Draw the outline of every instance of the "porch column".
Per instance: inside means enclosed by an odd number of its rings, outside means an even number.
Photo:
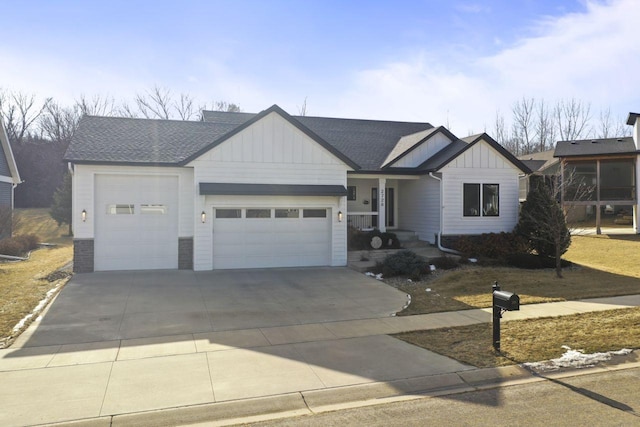
[[[379,192],[378,197],[378,227],[381,232],[386,232],[386,202],[385,198],[386,194],[386,178],[379,178],[378,191]]]

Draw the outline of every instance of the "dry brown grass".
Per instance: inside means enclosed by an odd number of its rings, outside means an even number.
[[[504,289],[519,294],[522,304],[528,304],[559,301],[636,294],[640,294],[640,235],[600,236],[574,236],[569,250],[564,257],[577,265],[563,271],[564,278],[558,279],[553,270],[531,270],[502,267],[483,267],[470,265],[451,271],[441,271],[435,276],[428,277],[418,282],[408,282],[406,278],[396,278],[385,280],[390,284],[412,295],[412,304],[398,315],[408,315],[486,307],[491,306],[491,285],[497,280]],[[432,292],[425,292],[428,287]]]
[[[623,348],[640,349],[640,307],[549,318],[508,321],[502,323],[501,349],[506,357],[496,355],[492,347],[492,325],[488,323],[461,327],[419,331],[394,335],[399,339],[477,367],[491,367],[546,360],[559,357],[564,353],[563,345],[589,353],[619,350]]]
[[[56,222],[51,217],[49,213],[49,209],[42,208],[32,209],[15,209],[14,214],[14,219],[16,226],[14,230],[14,235],[21,234],[34,234],[38,236],[42,242],[53,243],[67,245],[72,244],[72,237],[68,235],[68,225],[58,226]]]
[[[640,235],[595,235],[591,236],[573,236],[571,245],[564,258],[572,262],[595,269],[612,273],[619,275],[640,278]]]
[[[41,249],[34,251],[28,261],[14,262],[0,262],[0,339],[10,336],[13,328],[19,321],[32,311],[45,296],[48,291],[57,285],[58,281],[50,282],[45,279],[49,274],[61,268],[72,260],[72,253],[71,238],[64,235],[68,232],[66,226],[59,227],[50,217],[47,209],[22,209],[17,212],[19,220],[14,234],[23,234],[32,233],[38,235],[41,241],[60,244],[50,249]]]

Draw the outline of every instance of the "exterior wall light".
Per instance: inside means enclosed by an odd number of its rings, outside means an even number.
[[[338,221],[341,222],[343,221],[343,213],[344,212],[340,211],[338,213]]]
[[[81,213],[81,216],[82,222],[86,222],[87,216],[87,212],[84,208]]]
[[[206,222],[206,212],[204,211],[202,211],[201,216],[201,222],[204,223]]]

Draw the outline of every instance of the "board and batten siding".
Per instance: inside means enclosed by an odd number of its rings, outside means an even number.
[[[327,185],[347,185],[347,171],[351,168],[277,113],[272,112],[197,158],[187,165],[194,167],[194,182],[196,186],[200,183],[212,182],[219,183]],[[322,206],[332,208],[332,265],[346,265],[346,220],[341,223],[337,221],[337,212],[341,210],[346,215],[346,197],[318,197],[311,207],[320,205],[314,204],[321,201]],[[213,265],[212,248],[212,221],[196,224],[194,236],[194,270],[211,270]],[[204,211],[210,216],[215,203],[229,200],[240,208],[250,206],[273,207],[272,203],[284,203],[283,199],[266,196],[246,198],[239,196],[220,198],[196,196],[194,210],[198,212]],[[290,197],[287,203],[293,206],[305,201],[298,197]]]
[[[165,167],[122,166],[90,165],[78,164],[74,166],[72,188],[73,197],[72,218],[75,239],[91,239],[95,237],[95,211],[95,197],[94,199],[96,175],[114,175],[127,176],[134,181],[137,176],[178,176],[179,199],[178,228],[179,237],[192,237],[195,219],[193,208],[194,191],[193,172],[192,168]],[[87,212],[87,218],[84,223],[81,218],[81,213],[84,208]],[[121,201],[113,201],[117,203]]]
[[[441,169],[442,175],[443,203],[443,235],[458,235],[463,234],[470,235],[494,232],[511,232],[518,222],[519,196],[519,176],[522,172],[484,141],[480,141]],[[499,217],[463,217],[463,187],[465,183],[492,184],[499,184]]]
[[[443,134],[438,132],[393,164],[392,167],[417,167],[448,145],[451,141],[448,137]]]
[[[423,176],[416,180],[399,181],[398,201],[399,211],[399,224],[400,228],[414,231],[417,233],[419,240],[435,243],[435,235],[439,232],[440,210],[440,182],[429,176]]]

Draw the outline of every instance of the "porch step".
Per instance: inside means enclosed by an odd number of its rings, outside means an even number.
[[[412,241],[417,241],[418,239],[417,233],[413,231],[403,230],[387,230],[390,232],[396,235],[398,239],[401,243]]]

